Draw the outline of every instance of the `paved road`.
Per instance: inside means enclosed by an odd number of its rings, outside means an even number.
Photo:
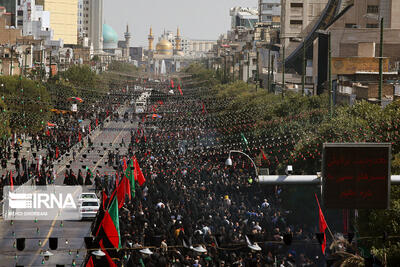
[[[30,266],[54,266],[57,264],[63,264],[66,266],[71,266],[72,260],[76,260],[76,265],[80,266],[86,254],[83,237],[88,236],[90,232],[91,221],[64,221],[61,227],[61,221],[56,220],[50,221],[15,221],[12,226],[9,221],[0,220],[0,266],[13,266],[17,265]],[[111,149],[116,152],[118,147],[120,154],[126,153],[127,148],[119,146],[123,138],[128,145],[131,130],[135,130],[137,126],[137,122],[125,121],[112,121],[105,124],[104,129],[93,131],[90,137],[94,143],[93,148],[84,147],[81,151],[77,152],[76,160],[72,160],[72,155],[64,155],[62,159],[56,165],[58,178],[56,182],[57,185],[62,184],[67,164],[77,173],[79,168],[86,165],[94,172],[98,169],[102,175],[104,172],[113,173],[114,169],[106,165],[107,157],[107,152]],[[50,251],[54,254],[49,260],[42,264],[43,257],[40,256],[40,251],[49,249],[48,237],[58,237],[58,249],[54,251]],[[21,252],[12,246],[18,237],[25,237],[26,241],[25,250]],[[126,111],[131,112],[131,110],[126,108],[122,108],[119,113],[122,114]],[[93,190],[93,188],[86,188],[85,191]],[[76,250],[80,250],[78,256]],[[41,247],[39,244],[39,239],[41,242]]]

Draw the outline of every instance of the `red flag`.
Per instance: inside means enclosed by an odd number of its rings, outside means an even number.
[[[266,161],[267,161],[267,159],[266,155],[265,155],[263,150],[261,150],[263,159]]]
[[[98,125],[98,119],[96,117],[96,128]]]
[[[183,95],[183,93],[181,89],[180,84],[178,84],[178,89],[181,95]]]
[[[94,267],[94,263],[93,262],[92,255],[86,265],[86,267]]]
[[[171,88],[174,88],[174,82],[171,78],[170,83]]]
[[[78,138],[79,142],[81,142],[82,136],[81,137],[81,132],[78,133]]]
[[[13,191],[14,187],[14,185],[12,171],[10,171],[10,176],[9,174],[10,182],[11,191]]]
[[[105,210],[106,209],[105,205],[106,199],[107,201],[107,196],[104,190],[102,192],[102,201],[103,209]]]
[[[48,137],[49,135],[50,137],[50,130],[48,129],[46,133]]]
[[[128,193],[129,200],[131,200],[131,188],[129,179],[125,176],[124,175],[125,183],[125,191],[127,195]]]
[[[123,205],[125,201],[125,196],[126,194],[125,189],[126,191],[125,179],[123,178],[117,188],[118,207],[119,208],[121,208]]]
[[[117,265],[115,264],[107,251],[108,250],[104,247],[103,240],[100,240],[99,244],[102,250],[105,254],[107,260],[109,264],[109,267],[117,267]]]
[[[123,158],[123,171],[125,174],[125,170],[127,169],[127,166],[128,168],[125,156]]]
[[[118,248],[119,244],[119,239],[118,232],[110,215],[108,211],[106,209],[104,215],[102,222],[101,221],[101,225],[100,229],[102,227],[107,237],[110,241],[114,247]]]
[[[134,169],[134,173],[135,181],[139,181],[138,182],[141,187],[146,180],[141,170],[138,162],[136,158],[132,159],[134,160],[134,165],[135,163]]]
[[[205,111],[205,105],[203,101],[202,106],[202,112],[204,115]]]
[[[59,155],[59,150],[57,146],[56,148],[55,155],[56,159],[58,159]]]
[[[117,188],[119,184],[119,176],[117,171],[116,173],[116,180],[115,178],[116,183],[116,187],[114,188]]]
[[[317,195],[315,193],[315,195],[319,210],[319,231],[322,233],[324,233],[324,239],[322,245],[321,243],[321,247],[323,254],[325,254],[326,244],[326,238],[325,231],[327,227],[327,223],[326,222],[320,206]]]

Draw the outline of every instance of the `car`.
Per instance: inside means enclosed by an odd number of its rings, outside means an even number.
[[[78,199],[79,199],[79,203],[80,202],[84,200],[93,199],[98,200],[98,198],[96,194],[95,193],[85,192],[83,193],[81,193]]]
[[[95,218],[100,207],[100,201],[97,199],[82,199],[82,200],[79,205],[79,211],[82,219],[89,218]]]

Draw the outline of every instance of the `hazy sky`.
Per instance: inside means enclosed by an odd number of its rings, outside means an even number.
[[[149,33],[149,27],[153,26],[153,33],[157,39],[164,29],[176,32],[177,25],[181,31],[181,35],[191,39],[207,39],[216,40],[221,33],[225,33],[230,28],[230,22],[229,9],[235,6],[252,7],[256,7],[258,0],[104,0],[104,17],[105,23],[112,26],[122,41],[127,22],[128,22],[132,36],[131,46],[147,46],[147,37]]]

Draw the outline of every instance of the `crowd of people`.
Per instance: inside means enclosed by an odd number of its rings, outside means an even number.
[[[320,246],[314,238],[315,226],[295,225],[288,221],[288,211],[282,208],[282,188],[277,186],[263,187],[257,183],[253,165],[244,157],[235,155],[232,166],[224,165],[229,153],[229,144],[222,142],[223,137],[216,124],[213,112],[221,109],[221,102],[207,102],[207,108],[202,97],[207,93],[206,89],[185,90],[183,95],[170,95],[154,91],[145,114],[139,114],[139,125],[131,134],[128,154],[118,156],[117,165],[120,170],[124,157],[128,159],[135,155],[147,180],[142,186],[136,185],[136,193],[134,198],[126,202],[120,210],[119,224],[123,250],[120,251],[120,260],[127,266],[293,266],[320,266],[322,253]],[[254,156],[255,150],[245,143],[244,151]],[[285,235],[292,237],[292,245],[283,243]],[[110,194],[113,189],[113,184],[103,187]],[[258,243],[260,249],[251,246]],[[115,158],[108,161],[114,164]]]
[[[80,109],[76,112],[53,113],[51,117],[51,122],[39,132],[13,133],[10,138],[1,140],[0,151],[1,172],[0,185],[0,192],[3,193],[3,186],[18,186],[26,183],[40,185],[52,184],[57,178],[57,167],[60,163],[62,155],[68,154],[75,155],[77,150],[83,147],[84,140],[87,135],[98,126],[101,126],[105,119],[112,114],[118,105],[114,104],[110,101],[110,96],[104,96],[104,99],[98,100],[98,103],[91,103],[94,105],[82,104]],[[90,136],[87,141],[90,143]],[[79,181],[75,184],[80,184]]]

